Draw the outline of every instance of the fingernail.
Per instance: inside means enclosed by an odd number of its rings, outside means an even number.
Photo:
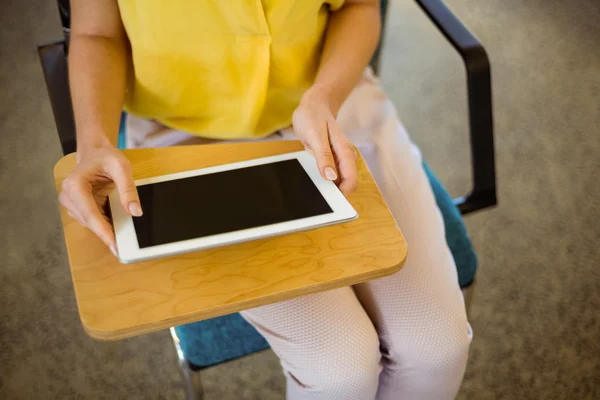
[[[130,211],[132,215],[137,217],[142,216],[143,213],[141,207],[138,203],[134,202],[131,202],[129,205],[129,211]]]
[[[114,256],[117,257],[118,257],[118,254],[116,248],[114,246],[110,246],[110,249]]]
[[[335,171],[331,168],[329,167],[325,169],[325,175],[327,179],[333,181],[337,179],[337,175]]]

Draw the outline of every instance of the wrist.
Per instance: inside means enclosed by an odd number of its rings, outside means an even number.
[[[328,108],[334,116],[336,116],[340,106],[337,101],[335,97],[334,93],[330,86],[326,85],[318,84],[313,84],[304,94],[302,98],[302,102],[316,103],[320,105]]]
[[[115,148],[115,146],[105,135],[99,134],[99,135],[84,137],[86,138],[78,138],[77,143],[77,162],[84,158],[89,154],[97,150],[105,149],[110,148]]]

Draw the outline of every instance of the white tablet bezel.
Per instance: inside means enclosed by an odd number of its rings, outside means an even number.
[[[306,230],[351,220],[357,217],[357,213],[333,182],[324,179],[319,172],[315,158],[305,151],[291,153],[212,167],[194,170],[137,180],[134,183],[139,186],[173,180],[265,164],[293,159],[297,159],[329,205],[333,212],[329,214],[322,215],[237,231],[154,246],[140,249],[138,243],[132,218],[123,208],[119,200],[118,194],[115,190],[109,195],[109,199],[116,238],[119,259],[122,263],[126,263],[200,250],[274,236],[299,231]]]

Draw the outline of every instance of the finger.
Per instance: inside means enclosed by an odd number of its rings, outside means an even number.
[[[336,123],[329,123],[330,139],[334,153],[336,157],[341,180],[339,186],[339,187],[343,194],[347,196],[355,190],[358,185],[358,177],[356,165],[356,161],[357,159],[355,147],[347,138]]]
[[[116,245],[113,231],[111,226],[104,218],[93,196],[90,183],[85,181],[83,177],[74,177],[65,182],[65,190],[76,211],[80,216],[84,224],[104,242],[115,255],[117,254],[116,249]]]
[[[327,123],[325,123],[320,131],[307,132],[306,139],[307,143],[313,151],[318,165],[319,170],[324,178],[331,181],[335,181],[338,177],[335,162],[329,141],[329,136],[327,128]]]
[[[135,186],[130,165],[127,161],[116,160],[105,167],[105,169],[110,178],[115,182],[121,203],[127,212],[134,216],[140,217],[143,214],[136,186]]]
[[[79,221],[79,219],[75,214],[70,211],[68,211],[68,215],[72,218],[79,222],[81,225],[81,221]]]
[[[59,201],[62,206],[66,209],[69,215],[79,223],[85,227],[85,224],[78,211],[66,192],[63,190],[59,196]]]

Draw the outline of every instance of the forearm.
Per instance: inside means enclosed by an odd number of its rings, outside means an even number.
[[[126,86],[127,70],[127,58],[128,50],[125,42],[100,36],[88,35],[72,35],[69,54],[69,76],[77,136],[77,142],[78,154],[92,148],[117,143],[121,111],[123,106]]]
[[[319,96],[325,96],[333,114],[337,115],[338,110],[348,95],[357,83],[369,62],[377,46],[380,36],[381,19],[378,0],[356,0],[347,2],[340,10],[331,13],[318,72],[313,86],[309,92],[313,95],[316,91]]]

